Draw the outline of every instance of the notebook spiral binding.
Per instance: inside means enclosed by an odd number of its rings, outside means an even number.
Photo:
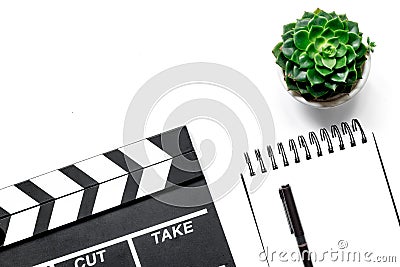
[[[339,150],[345,150],[344,136],[348,134],[351,148],[356,146],[356,141],[353,133],[359,131],[361,135],[361,144],[367,143],[367,139],[364,131],[358,119],[352,119],[351,126],[346,122],[340,122],[340,128],[337,124],[330,127],[330,134],[327,128],[321,128],[319,132],[320,137],[319,139],[317,133],[313,131],[309,132],[308,138],[309,140],[309,144],[303,135],[298,136],[298,148],[295,139],[289,139],[289,149],[294,155],[294,162],[299,164],[301,160],[299,152],[302,148],[305,152],[305,159],[308,160],[312,159],[310,147],[315,146],[316,148],[316,154],[318,158],[324,155],[321,147],[321,143],[326,142],[327,144],[327,150],[329,154],[334,153],[334,148],[332,140],[336,139],[338,140]],[[279,142],[277,145],[278,154],[281,155],[283,166],[285,167],[290,165],[283,143]],[[278,169],[277,159],[275,157],[273,149],[271,145],[267,145],[267,154],[271,164],[272,170]],[[255,155],[260,167],[261,173],[264,173],[268,171],[265,165],[260,149],[255,149]],[[256,174],[248,152],[244,153],[245,160],[249,170],[250,176],[255,176]]]

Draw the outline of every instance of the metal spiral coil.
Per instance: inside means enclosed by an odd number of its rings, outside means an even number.
[[[345,150],[345,139],[349,140],[350,146],[353,147],[357,146],[354,134],[355,132],[359,131],[361,135],[361,141],[363,144],[368,142],[364,131],[358,119],[353,119],[350,127],[350,124],[346,122],[340,122],[340,128],[337,124],[330,127],[331,135],[326,128],[321,128],[319,132],[320,139],[314,130],[308,133],[310,147],[315,146],[317,156],[319,157],[323,156],[323,150],[321,144],[322,143],[326,142],[328,153],[334,153],[334,149],[332,141],[334,139],[338,139],[339,149],[341,150]],[[294,155],[294,162],[298,163],[301,161],[300,152],[304,148],[306,161],[312,159],[312,154],[306,139],[303,135],[299,135],[297,139],[299,147],[298,150],[295,139],[289,139],[288,145],[292,155]],[[283,166],[286,167],[290,165],[290,161],[285,151],[285,145],[280,141],[277,145],[277,152],[281,155]],[[278,169],[277,159],[275,158],[274,151],[271,145],[267,145],[267,153],[271,166],[272,170]],[[261,173],[265,173],[268,172],[265,162],[259,149],[255,149],[255,155],[259,165]],[[255,169],[254,169],[248,152],[244,153],[245,160],[249,170],[250,176],[255,176],[256,174]]]

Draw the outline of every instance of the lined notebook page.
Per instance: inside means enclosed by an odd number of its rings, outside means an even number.
[[[258,213],[262,234],[267,246],[270,259],[270,266],[303,266],[302,262],[293,262],[290,253],[299,253],[294,235],[291,235],[282,202],[279,196],[278,189],[283,185],[290,184],[310,250],[315,252],[318,259],[326,258],[321,262],[315,262],[314,266],[366,266],[364,254],[370,252],[371,261],[376,260],[375,256],[397,256],[397,265],[400,260],[399,250],[400,244],[400,229],[379,159],[372,134],[367,134],[368,142],[362,145],[359,139],[356,147],[351,147],[347,142],[345,150],[340,151],[336,143],[334,153],[329,154],[325,148],[323,157],[318,157],[313,152],[311,161],[302,157],[301,162],[296,164],[290,158],[290,166],[285,167],[281,164],[278,169],[271,172],[263,186],[251,196]],[[346,260],[348,252],[361,253],[361,262],[352,262],[353,256],[349,257],[351,262],[341,261],[342,251],[346,252]],[[331,261],[331,254],[322,254],[326,252],[330,253],[337,251],[339,258],[337,262]],[[382,266],[381,264],[369,262],[367,266]],[[277,162],[281,160],[280,155],[276,153]],[[279,257],[280,252],[289,254]],[[273,260],[270,254],[276,251]],[[286,151],[288,158],[292,152]],[[396,266],[386,262],[387,266]]]

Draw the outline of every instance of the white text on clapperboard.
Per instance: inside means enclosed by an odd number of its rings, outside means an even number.
[[[78,257],[75,261],[75,267],[79,267],[94,266],[97,262],[98,259],[100,263],[104,262],[104,254],[106,251],[104,248],[103,250],[91,253],[90,255],[86,255],[85,257]]]
[[[186,235],[191,233],[194,231],[192,227],[192,221],[186,221],[188,222],[180,223],[179,224],[160,230],[150,234],[154,238],[155,244],[163,243],[167,240],[171,240],[176,238],[180,236]]]
[[[152,233],[149,235],[154,239],[154,243],[157,244],[166,242],[167,240],[171,240],[177,238],[177,237],[186,235],[194,232],[192,221],[188,221],[181,223],[168,227]],[[98,251],[76,258],[74,262],[74,267],[82,267],[93,266],[98,263],[102,263],[105,261],[106,253],[106,249]]]

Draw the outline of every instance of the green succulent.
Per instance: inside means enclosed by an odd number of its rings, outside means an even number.
[[[277,44],[272,52],[276,58],[276,62],[282,69],[284,73],[287,86],[289,90],[298,91],[305,99],[325,99],[341,93],[349,93],[357,81],[362,78],[363,66],[369,53],[373,51],[375,44],[368,39],[365,46],[362,41],[362,34],[359,30],[357,23],[349,20],[346,15],[338,15],[334,12],[330,13],[318,9],[312,13],[307,11],[297,22],[288,24],[283,27],[282,41]]]

